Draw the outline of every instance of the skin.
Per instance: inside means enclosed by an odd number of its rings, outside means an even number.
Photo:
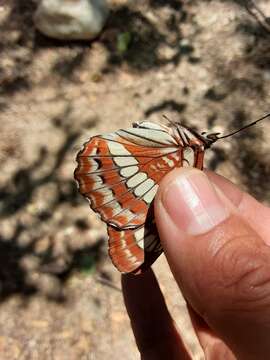
[[[207,359],[246,359],[244,360],[269,358],[270,348],[270,240],[269,232],[270,222],[270,209],[242,191],[228,180],[212,172],[201,172],[195,169],[176,169],[166,176],[162,182],[155,200],[155,215],[158,229],[164,252],[176,281],[187,301],[194,328]],[[169,313],[154,273],[150,270],[139,276],[126,275],[122,277],[124,299],[141,358],[145,360],[170,359],[192,359],[185,347]],[[184,180],[192,181],[197,192],[197,203],[190,201],[191,206],[195,206],[193,215],[186,206],[185,194],[175,191],[172,197],[167,189],[172,189],[175,184],[180,184]],[[211,212],[211,221],[205,216],[204,211]],[[199,217],[207,220],[196,226]]]

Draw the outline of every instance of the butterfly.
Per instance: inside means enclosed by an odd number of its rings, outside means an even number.
[[[173,169],[177,167],[190,166],[203,170],[203,162],[205,150],[218,140],[231,136],[242,130],[251,126],[269,116],[269,113],[263,117],[227,135],[221,137],[219,133],[199,133],[189,127],[170,121],[168,126],[147,121],[134,123],[132,128],[118,130],[106,135],[98,135],[91,138],[85,143],[83,148],[77,155],[77,167],[74,174],[80,193],[88,199],[91,207],[107,225],[109,247],[109,254],[114,265],[120,272],[138,274],[148,269],[162,252],[162,248],[157,231],[153,210],[153,201],[163,177]]]

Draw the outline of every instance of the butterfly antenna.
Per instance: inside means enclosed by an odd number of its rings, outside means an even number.
[[[270,113],[267,114],[260,118],[239,129],[233,132],[217,138],[219,139],[223,139],[234,135],[240,132],[241,132],[241,131],[253,126],[254,125],[270,116]]]

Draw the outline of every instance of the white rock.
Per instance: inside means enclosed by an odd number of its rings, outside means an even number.
[[[41,0],[41,1],[34,16],[34,22],[39,31],[48,36],[53,38],[65,40],[72,40],[91,39],[95,37],[99,34],[103,27],[107,18],[109,11],[105,0]]]

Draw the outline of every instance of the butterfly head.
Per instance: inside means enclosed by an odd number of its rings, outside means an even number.
[[[210,148],[212,144],[218,140],[219,138],[219,134],[221,133],[212,133],[202,132],[201,134],[192,128],[185,126],[182,125],[178,123],[173,123],[174,126],[170,128],[171,134],[171,135],[177,139],[182,146],[203,146],[204,149]]]
[[[221,134],[219,133],[212,133],[206,134],[208,133],[205,132],[201,133],[201,137],[202,137],[205,144],[206,149],[207,148],[211,147],[212,144],[216,142],[216,141],[220,139],[219,135]]]

